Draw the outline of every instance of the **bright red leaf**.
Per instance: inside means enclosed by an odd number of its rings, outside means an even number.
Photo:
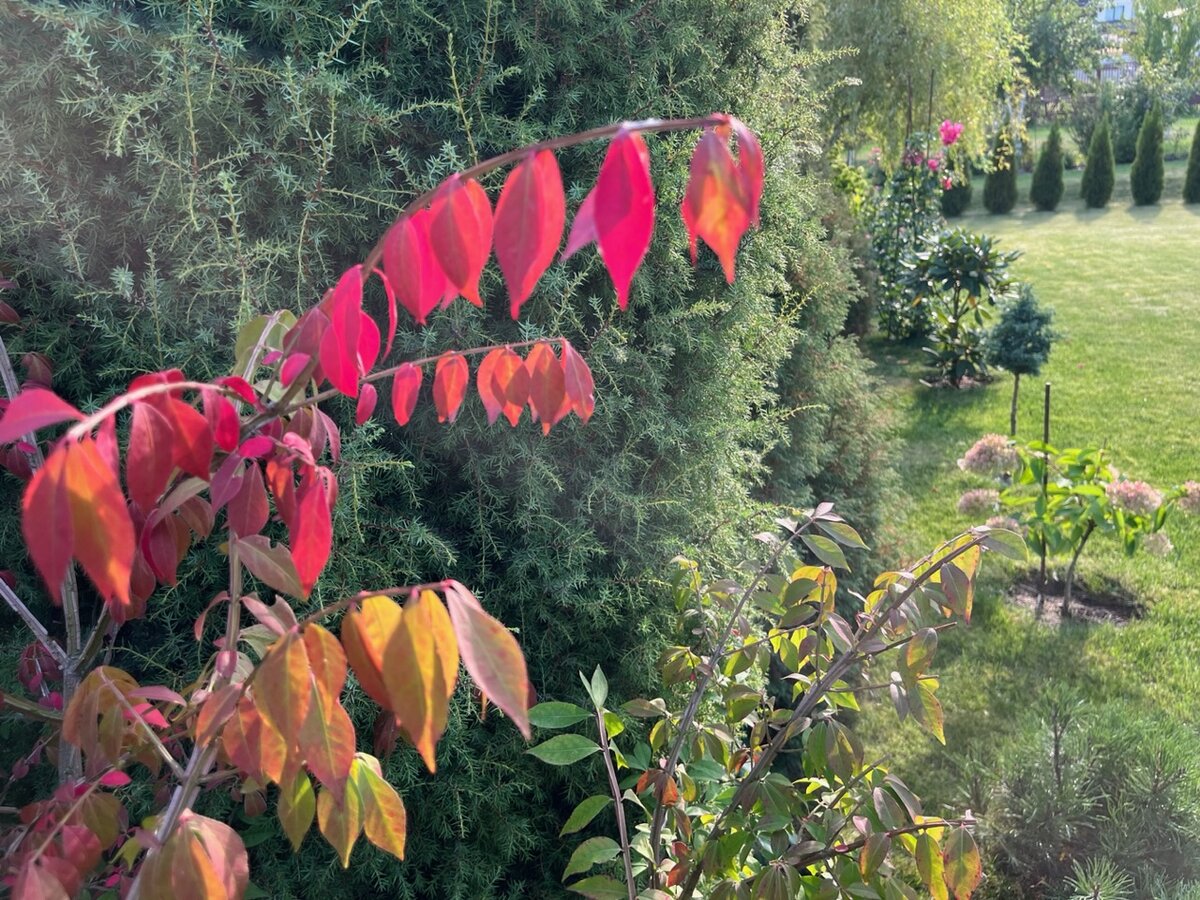
[[[356,408],[355,422],[360,426],[370,419],[376,407],[378,398],[377,390],[372,383],[363,383]]]
[[[83,414],[49,390],[41,388],[29,388],[17,395],[8,405],[0,422],[0,445],[11,443],[29,433],[59,422],[83,419]]]
[[[321,337],[319,356],[322,369],[332,386],[345,395],[355,397],[358,392],[360,338],[363,318],[362,307],[363,286],[360,266],[354,266],[343,274],[323,306],[329,323]]]
[[[545,434],[567,413],[564,369],[549,343],[542,341],[535,344],[525,360],[524,367],[529,379],[529,394],[530,404],[535,420],[540,419]]]
[[[497,363],[507,353],[507,348],[496,348],[489,352],[479,364],[476,374],[476,384],[478,392],[485,408],[489,425],[494,423],[503,410],[505,403],[505,397],[498,391],[494,381],[494,376]]]
[[[403,426],[409,422],[417,401],[423,373],[420,367],[405,363],[394,374],[391,398],[392,410],[398,425]]]
[[[231,452],[238,446],[241,422],[236,409],[229,399],[214,389],[204,389],[202,393],[203,409],[206,420],[218,446],[225,452]]]
[[[730,124],[737,139],[738,155],[738,172],[742,179],[748,205],[747,210],[751,225],[758,227],[760,218],[760,201],[762,193],[765,168],[763,153],[756,135],[736,117],[730,117]]]
[[[311,357],[306,353],[298,352],[290,355],[284,360],[280,370],[280,382],[285,387],[290,386],[309,364]]]
[[[413,215],[403,217],[391,227],[385,237],[382,256],[385,273],[401,304],[419,324],[424,325],[429,314],[440,302],[447,288],[447,280],[433,251],[430,236],[430,213],[426,210],[420,210]]]
[[[528,156],[510,172],[496,206],[494,230],[495,252],[510,295],[510,310],[514,320],[518,317],[520,307],[530,295],[538,280],[553,260],[561,241],[565,217],[565,200],[558,165],[552,151],[542,150],[536,154]]]
[[[725,137],[711,128],[705,130],[693,154],[688,183],[681,209],[682,216],[688,231],[693,264],[697,257],[697,241],[702,238],[719,257],[728,282],[734,281],[735,256],[739,241],[750,224],[750,200],[746,193],[747,185],[736,167]]]
[[[479,279],[490,254],[493,232],[493,219],[491,205],[483,188],[473,179],[462,179],[457,173],[447,180],[435,199],[430,212],[432,219],[430,231],[431,246],[450,286],[477,306],[483,306],[479,294]]]
[[[66,465],[69,445],[62,444],[49,454],[44,465],[35,472],[23,495],[22,529],[27,548],[55,603],[61,603],[61,586],[72,557],[74,537],[71,508],[68,502],[66,487]]]
[[[594,409],[594,383],[591,372],[586,363],[569,342],[563,340],[562,345],[562,356],[561,360],[564,376],[564,385],[566,396],[572,410],[586,424]]]
[[[167,483],[173,469],[173,440],[174,432],[169,421],[151,403],[134,403],[126,461],[126,481],[131,499],[147,512],[155,506]]]
[[[504,348],[503,352],[494,365],[492,376],[493,393],[503,400],[503,413],[510,424],[515,427],[519,420],[522,410],[529,401],[529,378],[524,362],[520,356],[508,348]]]
[[[292,556],[302,589],[302,596],[307,597],[328,560],[332,546],[332,530],[329,499],[321,476],[314,470],[309,470],[303,477],[296,494],[296,512],[294,526],[289,528],[292,542]]]
[[[595,197],[593,211],[594,227],[600,253],[614,283],[620,309],[626,309],[630,283],[646,254],[654,228],[655,195],[650,173],[649,154],[641,134],[623,130],[615,137],[610,145],[594,190]]]
[[[465,360],[459,353],[452,352],[441,355],[436,365],[433,392],[439,422],[454,422],[463,401],[469,380],[469,369]]]

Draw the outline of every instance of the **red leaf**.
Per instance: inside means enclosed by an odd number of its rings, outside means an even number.
[[[213,434],[204,415],[187,403],[173,397],[156,403],[156,408],[169,420],[173,430],[172,457],[175,465],[182,471],[208,481],[214,448]]]
[[[227,515],[229,523],[236,535],[244,537],[259,533],[266,524],[269,516],[269,506],[261,470],[257,463],[251,463],[241,479],[241,488],[229,502]]]
[[[394,287],[382,268],[376,267],[372,272],[379,277],[384,288],[388,309],[388,328],[383,356],[387,358],[391,351],[398,324],[397,301]]]
[[[454,422],[463,401],[469,380],[469,369],[465,360],[459,353],[452,352],[441,355],[436,365],[433,392],[439,422]]]
[[[524,363],[524,367],[529,379],[529,394],[531,410],[536,420],[540,418],[545,434],[567,413],[564,370],[562,365],[548,342],[538,341],[531,350]]]
[[[14,308],[5,302],[0,301],[0,323],[7,324],[18,324],[20,321],[20,316]]]
[[[24,539],[34,563],[43,578],[55,603],[61,603],[61,586],[72,557],[74,537],[71,511],[67,496],[65,472],[69,444],[62,444],[53,450],[47,457],[44,465],[35,472],[24,493],[22,523]]]
[[[505,347],[504,354],[497,361],[494,368],[492,381],[495,394],[504,400],[503,412],[510,424],[515,427],[519,420],[522,411],[529,399],[530,382],[522,357]]]
[[[145,512],[149,512],[157,503],[173,471],[173,430],[170,422],[150,403],[140,402],[134,404],[126,461],[126,481],[131,499]]]
[[[290,355],[285,359],[280,369],[280,382],[285,387],[290,386],[309,364],[311,357],[306,353],[298,352]]]
[[[594,410],[594,384],[591,372],[586,363],[569,342],[563,340],[562,345],[562,366],[564,374],[564,386],[566,395],[572,409],[581,420],[586,423]]]
[[[236,409],[231,401],[214,389],[203,389],[202,395],[204,414],[218,446],[225,452],[231,452],[237,447],[240,437],[241,422]]]
[[[491,205],[483,188],[473,179],[464,180],[456,173],[444,184],[430,211],[432,221],[429,235],[432,249],[449,284],[476,306],[482,306],[478,282],[491,251],[493,220]]]
[[[447,603],[462,660],[468,672],[482,692],[514,721],[527,740],[531,735],[528,715],[529,685],[525,661],[516,640],[501,623],[486,613],[471,592],[457,581],[450,581],[446,590]]]
[[[364,376],[372,370],[379,357],[381,338],[378,326],[368,314],[362,312],[360,322],[360,328],[357,358],[359,376]]]
[[[689,181],[681,208],[681,213],[689,234],[693,265],[697,257],[697,241],[702,238],[716,253],[722,265],[728,282],[733,282],[736,250],[740,240],[750,223],[750,200],[746,194],[747,184],[735,167],[726,139],[710,128],[705,130],[694,152],[691,162]]]
[[[423,374],[422,369],[406,362],[396,372],[393,381],[391,400],[393,413],[398,425],[403,426],[409,422],[417,401]]]
[[[424,325],[428,315],[442,299],[447,287],[446,275],[441,269],[432,247],[430,237],[430,213],[426,210],[420,210],[414,214],[403,218],[393,225],[385,236],[382,255],[385,273],[400,302],[420,325]]]
[[[21,359],[21,366],[25,369],[28,381],[35,383],[49,389],[52,385],[52,367],[49,359],[44,353],[31,352],[23,355]]]
[[[316,471],[305,472],[297,493],[297,506],[294,527],[289,528],[292,541],[292,556],[300,582],[303,597],[307,597],[328,560],[332,544],[332,530],[329,501],[324,485]]]
[[[269,436],[261,434],[249,438],[241,444],[237,451],[238,455],[246,459],[258,459],[269,455],[275,449],[275,441]]]
[[[356,424],[360,426],[370,419],[375,409],[377,402],[377,391],[373,384],[365,382],[362,386],[356,409]]]
[[[747,209],[751,225],[757,227],[759,223],[759,208],[763,185],[765,167],[763,153],[757,137],[737,117],[730,117],[730,124],[737,138],[738,156],[738,170],[741,177],[748,204]]]
[[[234,391],[243,400],[252,405],[256,405],[258,400],[257,395],[253,387],[243,378],[239,376],[222,376],[215,379],[215,383]]]
[[[0,445],[11,443],[27,434],[63,421],[84,419],[83,414],[49,390],[42,388],[29,388],[17,395],[8,405],[0,422]]]
[[[12,891],[12,900],[70,900],[70,896],[58,879],[46,869],[47,859],[30,854],[18,871]]]
[[[141,553],[157,580],[172,586],[176,584],[176,572],[180,556],[174,518],[170,516],[165,516],[156,510],[147,520],[141,531],[139,542]]]
[[[319,355],[321,366],[326,377],[335,389],[348,396],[355,397],[358,392],[360,333],[362,325],[362,303],[363,287],[360,266],[355,266],[345,272],[322,307],[329,320],[329,325],[321,336]]]
[[[503,358],[506,352],[506,348],[496,348],[489,352],[480,363],[476,375],[476,383],[477,389],[486,411],[489,425],[494,423],[504,408],[505,400],[503,394],[498,391],[494,381],[495,368],[499,360]]]
[[[585,198],[576,213],[568,239],[566,247],[561,258],[564,262],[585,246],[597,240],[596,227],[594,219],[595,205],[595,190],[593,189]]]
[[[655,196],[649,168],[649,154],[643,139],[639,133],[621,130],[610,145],[594,190],[594,226],[601,255],[613,281],[621,310],[627,307],[629,286],[648,249],[654,227]]]
[[[100,777],[97,782],[104,787],[115,788],[122,787],[131,783],[132,778],[123,772],[118,770],[113,770]]]
[[[279,784],[287,761],[287,745],[281,735],[260,713],[255,703],[246,695],[238,703],[236,713],[230,718],[222,732],[222,745],[228,759],[243,772],[260,780],[267,778]]]
[[[509,290],[511,314],[515,320],[518,316],[520,307],[530,295],[538,280],[552,261],[561,240],[565,217],[565,200],[558,166],[552,151],[544,150],[528,156],[510,172],[500,195],[495,212],[494,242],[497,259]]]
[[[290,530],[295,520],[296,503],[294,479],[291,466],[283,464],[274,460],[269,460],[266,465],[266,473],[267,483],[274,499],[279,517]]]
[[[135,545],[133,527],[126,502],[116,477],[101,455],[91,437],[86,437],[77,444],[69,445],[65,468],[65,479],[74,535],[74,554],[108,605],[114,620],[119,624],[125,622],[131,603],[129,589]]]

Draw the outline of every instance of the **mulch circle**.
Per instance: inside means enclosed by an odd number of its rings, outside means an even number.
[[[1115,590],[1096,590],[1085,584],[1077,583],[1073,592],[1070,614],[1066,621],[1081,622],[1103,622],[1119,626],[1142,617],[1144,608],[1130,597]],[[1037,577],[1033,575],[1018,580],[1008,592],[1007,598],[1010,603],[1029,612],[1035,619],[1048,626],[1059,626],[1064,619],[1061,613],[1061,603],[1064,587],[1062,583],[1053,579],[1048,582],[1040,612],[1038,608],[1038,596]]]

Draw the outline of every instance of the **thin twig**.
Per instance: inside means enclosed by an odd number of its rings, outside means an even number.
[[[628,900],[636,900],[637,890],[632,869],[631,852],[622,796],[607,736],[606,728],[601,709],[595,708],[595,714],[602,753],[614,802],[628,897]]]
[[[178,780],[184,780],[184,773],[177,762],[143,718],[133,707],[123,693],[101,669],[97,671],[105,685],[109,688],[127,713],[149,739],[151,744],[157,753],[161,756]]]
[[[51,638],[46,628],[30,609],[4,581],[0,579],[0,593],[8,605],[22,619],[38,641],[47,649],[64,672],[70,667],[71,661],[64,650],[57,641]]]

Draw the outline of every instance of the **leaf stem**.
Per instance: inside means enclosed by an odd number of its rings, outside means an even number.
[[[632,869],[631,851],[622,796],[608,740],[606,727],[601,709],[597,706],[595,714],[602,752],[610,787],[614,800],[628,900],[636,900],[637,890]]]

